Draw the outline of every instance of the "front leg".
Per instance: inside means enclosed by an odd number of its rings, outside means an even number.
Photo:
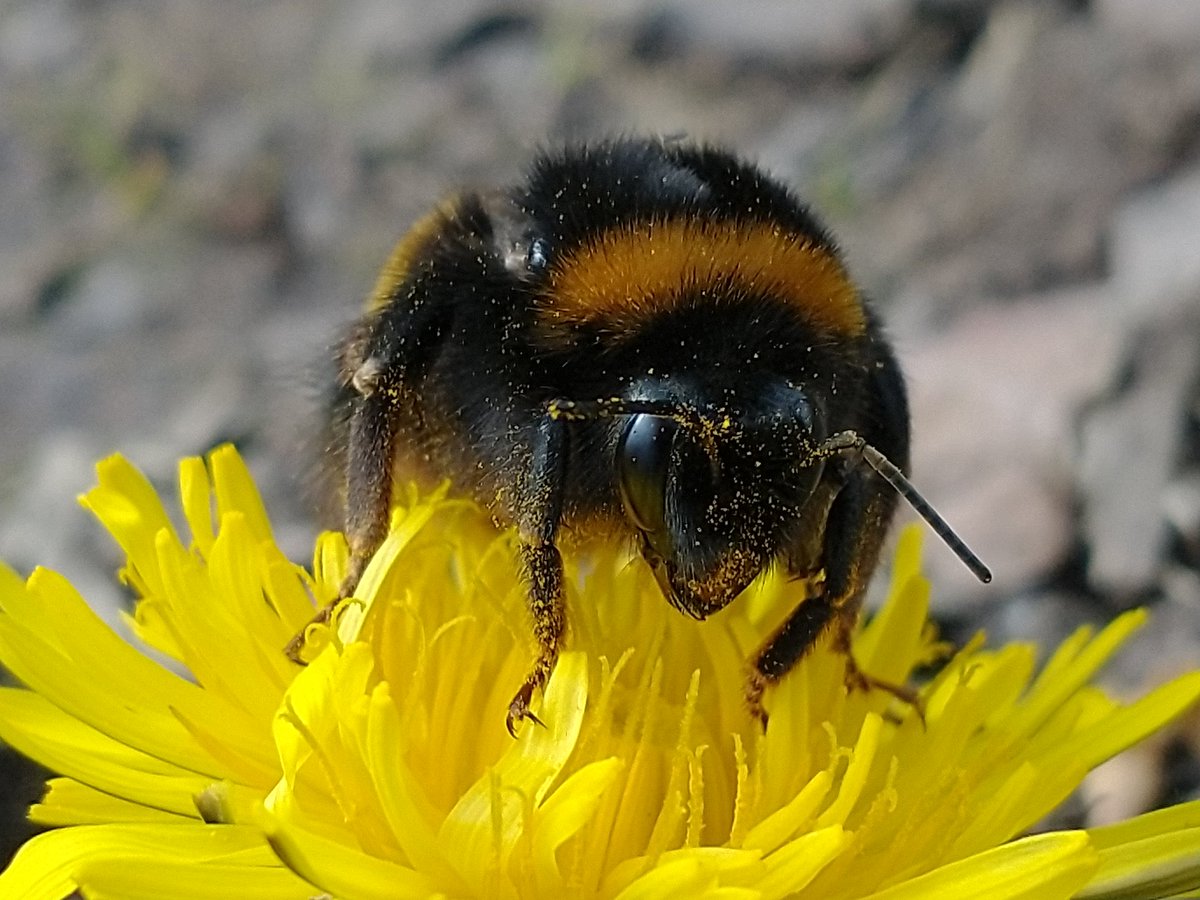
[[[818,594],[802,601],[753,658],[747,689],[747,702],[751,713],[766,725],[767,715],[761,703],[765,688],[785,676],[828,630],[834,629],[834,648],[846,656],[846,686],[852,689],[883,689],[915,705],[917,696],[906,687],[889,684],[873,678],[859,669],[850,652],[850,637],[870,578],[875,569],[884,537],[896,502],[895,496],[875,473],[858,469],[847,472],[845,484],[834,499],[826,521],[821,555],[826,578]]]
[[[337,603],[353,594],[369,561],[387,535],[391,505],[393,478],[392,469],[397,426],[394,388],[381,386],[364,395],[355,397],[350,415],[346,457],[346,510],[345,531],[350,551],[347,573],[339,587],[337,598],[319,610],[308,624],[297,633],[285,647],[285,652],[292,661],[303,664],[301,656],[305,643],[305,633],[310,625],[328,622]]]
[[[509,733],[516,738],[516,724],[526,719],[543,724],[530,710],[533,695],[544,687],[557,661],[566,628],[562,561],[555,540],[562,509],[567,451],[565,423],[547,414],[539,422],[532,444],[528,473],[524,487],[516,501],[516,515],[522,570],[527,589],[527,599],[538,649],[538,655],[527,678],[509,705],[506,722]]]

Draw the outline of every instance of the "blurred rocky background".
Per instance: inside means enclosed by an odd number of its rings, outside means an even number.
[[[109,616],[124,600],[114,583],[115,550],[73,499],[91,483],[94,460],[120,449],[172,492],[176,459],[234,440],[259,478],[285,550],[303,560],[317,526],[305,478],[318,360],[340,324],[352,318],[395,238],[449,187],[509,181],[540,142],[639,131],[712,139],[738,147],[793,184],[833,225],[860,280],[880,304],[910,377],[915,428],[915,482],[995,569],[995,584],[982,588],[932,539],[926,552],[941,624],[958,641],[984,626],[994,639],[1034,638],[1050,645],[1082,622],[1101,623],[1134,604],[1150,605],[1153,621],[1107,675],[1110,690],[1132,695],[1200,660],[1200,11],[1192,0],[622,0],[601,4],[466,0],[260,0],[256,2],[4,0],[0,17],[0,557],[23,572],[40,563],[62,570]],[[1097,775],[1077,802],[1077,818],[1092,822],[1196,794],[1200,724],[1197,719]],[[38,793],[37,775],[0,754],[0,800],[11,823]]]

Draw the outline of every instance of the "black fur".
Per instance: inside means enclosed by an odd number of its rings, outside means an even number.
[[[865,330],[838,335],[816,330],[792,302],[738,284],[678,285],[688,303],[641,310],[635,332],[615,335],[599,320],[548,332],[538,326],[539,309],[553,308],[552,275],[571,252],[622,224],[703,219],[736,227],[763,222],[804,238],[836,260],[838,250],[811,212],[778,182],[732,155],[712,148],[629,139],[547,153],[533,163],[526,181],[504,194],[462,196],[434,230],[386,303],[366,315],[339,350],[341,377],[329,418],[336,438],[331,452],[347,483],[347,525],[354,561],[343,592],[350,593],[383,533],[393,476],[449,479],[519,528],[541,655],[509,711],[509,723],[532,717],[528,704],[553,667],[562,637],[561,564],[556,547],[564,536],[625,535],[643,551],[670,602],[699,619],[727,604],[764,568],[777,562],[799,576],[825,570],[824,593],[804,604],[756,656],[749,695],[756,708],[763,682],[781,677],[834,622],[846,627],[857,612],[897,498],[871,469],[820,451],[823,439],[851,430],[906,470],[910,446],[903,378],[873,314],[865,310]],[[672,449],[637,489],[663,492],[659,528],[638,528],[623,504],[618,461],[637,406],[669,409],[675,425],[661,430]],[[575,414],[556,412],[555,401],[578,401]]]

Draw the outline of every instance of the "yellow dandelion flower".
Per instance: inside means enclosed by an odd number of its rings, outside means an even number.
[[[78,889],[89,897],[620,897],[712,896],[724,898],[1165,897],[1200,887],[1200,803],[1179,806],[1103,829],[1028,835],[1029,829],[1072,792],[1089,769],[1172,720],[1200,697],[1200,672],[1186,675],[1129,705],[1117,704],[1089,681],[1145,616],[1131,612],[1097,634],[1081,629],[1035,674],[1033,647],[972,645],[956,654],[922,690],[924,720],[883,692],[846,692],[843,657],[820,647],[766,697],[771,723],[766,734],[743,710],[743,660],[792,604],[796,587],[772,576],[703,625],[678,616],[663,602],[649,573],[614,551],[568,565],[571,639],[536,711],[547,727],[526,724],[515,742],[505,731],[504,713],[532,653],[510,535],[496,535],[482,511],[442,496],[411,498],[394,514],[392,531],[333,625],[310,628],[311,665],[296,668],[281,652],[289,637],[335,592],[348,558],[340,535],[319,539],[311,573],[283,559],[250,478],[232,448],[181,465],[182,510],[192,536],[182,541],[147,481],[120,457],[99,465],[100,485],[83,498],[128,555],[122,576],[140,597],[132,624],[139,639],[188,670],[183,677],[125,644],[99,621],[63,578],[39,569],[26,582],[0,569],[0,658],[25,687],[0,689],[0,738],[60,773],[30,817],[55,828],[29,841],[0,878],[0,896],[61,898]],[[874,676],[901,683],[941,654],[927,620],[928,586],[918,572],[919,534],[909,530],[900,538],[889,599],[855,638],[856,658]]]

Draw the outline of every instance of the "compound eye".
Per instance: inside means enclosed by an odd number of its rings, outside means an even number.
[[[620,493],[627,514],[637,527],[653,539],[666,537],[665,508],[667,484],[672,448],[680,425],[671,419],[639,413],[631,418],[622,435],[617,450],[617,470]]]
[[[794,397],[793,411],[797,422],[810,434],[814,433],[817,426],[814,408],[807,394],[802,391],[797,391]]]
[[[782,424],[790,428],[797,428],[810,437],[824,437],[817,431],[823,431],[822,417],[804,387],[788,384],[777,388],[770,396],[769,414],[772,421],[772,427]]]

